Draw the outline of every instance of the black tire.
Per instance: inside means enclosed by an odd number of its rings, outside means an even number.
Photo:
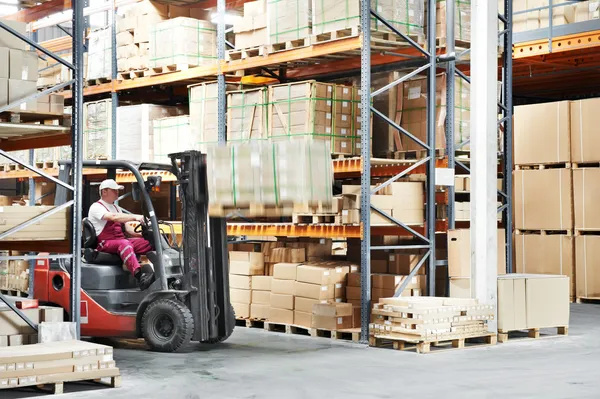
[[[171,299],[159,299],[149,305],[146,309],[143,315],[141,324],[143,337],[152,350],[160,352],[175,352],[183,350],[189,343],[194,333],[194,322],[192,314],[185,304],[177,300]]]

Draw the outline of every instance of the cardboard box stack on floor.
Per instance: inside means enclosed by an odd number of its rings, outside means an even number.
[[[207,164],[208,186],[210,202],[209,211],[210,215],[221,215],[224,209],[233,208],[242,208],[256,216],[266,212],[267,207],[281,209],[282,215],[291,215],[294,206],[298,204],[307,206],[320,203],[329,206],[333,200],[332,188],[333,174],[333,165],[331,159],[329,142],[320,140],[308,141],[286,141],[254,141],[242,144],[231,144],[227,146],[210,146],[207,150]]]
[[[578,226],[574,222],[574,215],[573,184],[580,172],[570,168],[572,161],[581,162],[575,149],[580,147],[573,124],[579,122],[579,118],[574,119],[573,105],[565,101],[515,107],[514,138],[514,157],[517,170],[514,171],[515,264],[517,273],[533,273],[566,275],[571,278],[571,297],[575,296],[575,272],[573,228]],[[578,208],[575,204],[575,215]]]
[[[262,253],[252,252],[230,251],[229,258],[230,300],[234,308],[234,311],[237,318],[249,318],[251,313],[251,306],[253,295],[252,288],[253,276],[262,276],[264,273],[264,258]],[[260,287],[259,291],[264,291],[265,281],[255,280]],[[264,304],[264,299],[261,294],[257,294],[257,304]]]
[[[441,341],[488,334],[488,321],[494,319],[495,307],[491,305],[482,305],[475,299],[428,297],[421,297],[417,298],[381,298],[378,303],[373,305],[372,316],[372,322],[369,327],[371,335],[384,338],[430,342],[435,341]],[[435,314],[435,318],[423,321],[426,315]]]
[[[109,377],[118,377],[120,373],[113,358],[113,347],[88,342],[71,340],[67,341],[42,343],[25,347],[0,348],[0,364],[2,368],[0,372],[0,390],[18,387],[40,385],[65,381],[88,380],[99,379]]]
[[[396,219],[408,225],[422,225],[424,222],[424,188],[422,182],[394,182],[380,190],[376,194],[371,196],[371,204]],[[347,224],[360,224],[361,185],[348,185],[344,184],[342,188],[343,205],[342,206],[342,223]],[[371,214],[371,225],[393,225],[393,222],[372,209]]]
[[[266,0],[258,0],[244,3],[243,17],[234,23],[233,28],[235,35],[235,49],[241,49],[266,45],[268,42],[267,17],[266,6]]]
[[[0,347],[7,346],[14,346],[34,344],[38,344],[38,337],[37,332],[33,329],[18,315],[6,306],[5,306],[0,309]],[[64,322],[64,312],[62,308],[56,307],[41,306],[29,309],[21,309],[21,312],[33,322],[37,324],[45,322]]]
[[[256,275],[252,277],[252,285],[250,311],[250,318],[254,319],[263,320],[269,319],[269,311],[271,303],[271,288],[272,276],[262,276]]]
[[[450,297],[463,298],[471,298],[471,262],[470,229],[457,229],[448,232],[448,274],[450,279],[449,292]],[[498,276],[506,274],[506,238],[504,229],[498,229],[497,234],[498,238],[497,255],[498,253],[497,272]]]
[[[294,324],[294,298],[296,274],[299,263],[277,263],[274,267],[273,277],[271,281],[271,300],[269,312],[269,321],[276,323],[289,324]]]
[[[17,105],[13,110],[32,111],[37,111],[37,101],[34,100],[22,103],[17,102],[37,92],[38,66],[38,57],[36,52],[32,51],[28,51],[29,47],[26,43],[10,33],[3,30],[0,33],[0,106],[16,103]],[[1,21],[21,34],[26,35],[26,24],[20,22],[3,20]]]

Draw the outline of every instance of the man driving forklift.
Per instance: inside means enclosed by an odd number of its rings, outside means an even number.
[[[145,254],[152,250],[150,242],[143,238],[141,233],[138,233],[126,223],[136,221],[141,223],[145,220],[143,215],[124,213],[120,207],[114,203],[119,197],[119,190],[123,190],[124,186],[118,184],[112,179],[106,179],[101,183],[99,188],[101,199],[90,206],[88,218],[94,227],[98,241],[97,250],[103,252],[117,254],[137,281],[140,290],[145,290],[154,282],[154,273],[144,272],[139,263],[136,256]]]

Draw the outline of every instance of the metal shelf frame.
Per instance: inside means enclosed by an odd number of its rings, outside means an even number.
[[[0,235],[1,240],[61,210],[72,206],[72,222],[71,253],[62,255],[36,255],[34,259],[47,258],[67,258],[71,259],[72,268],[70,294],[71,300],[71,320],[76,323],[78,338],[80,333],[81,242],[82,212],[82,170],[83,142],[82,138],[83,120],[83,76],[84,28],[83,1],[73,1],[72,5],[73,9],[72,19],[73,29],[72,43],[73,53],[73,62],[69,63],[59,56],[39,45],[36,41],[36,34],[31,38],[21,34],[0,21],[0,28],[15,36],[37,50],[73,71],[73,79],[40,92],[38,92],[0,108],[0,112],[18,108],[21,104],[54,92],[69,85],[72,87],[73,103],[73,120],[71,134],[73,171],[71,184],[65,183],[41,170],[33,166],[33,150],[30,150],[28,161],[22,161],[9,155],[6,151],[0,149],[0,155],[23,166],[28,170],[68,189],[72,194],[72,200],[67,202],[6,231]],[[8,298],[0,293],[0,300],[19,315],[29,325],[37,331],[37,325],[21,312]],[[31,260],[31,256],[1,256],[0,261],[21,260]],[[35,181],[30,176],[30,201],[35,200]],[[30,275],[30,292],[35,279]]]

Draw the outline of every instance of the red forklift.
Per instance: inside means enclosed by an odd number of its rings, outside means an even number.
[[[150,264],[143,264],[144,268],[154,268],[155,282],[146,290],[140,291],[132,274],[122,267],[122,262],[118,255],[97,251],[97,237],[90,221],[83,219],[81,277],[81,335],[90,337],[143,338],[153,351],[174,352],[184,349],[189,342],[216,343],[227,339],[233,331],[235,319],[229,296],[227,237],[225,219],[208,217],[208,198],[205,155],[196,150],[170,155],[172,165],[151,163],[136,164],[126,161],[83,161],[83,167],[106,170],[109,178],[114,178],[117,171],[131,172],[135,179],[130,194],[134,201],[140,202],[145,221],[135,228],[151,243],[153,250],[146,255]],[[36,261],[34,277],[34,297],[44,303],[62,307],[70,314],[71,259],[41,260]],[[161,174],[149,174],[144,181],[142,171],[164,171],[175,175],[182,207],[182,244],[176,243],[174,225],[158,220],[149,194],[162,184]],[[66,161],[60,163],[59,180],[70,183],[72,164]],[[59,205],[69,200],[67,189],[57,185],[54,204]],[[92,190],[83,193],[85,205],[93,203]],[[168,226],[170,231],[162,231],[160,226]]]

